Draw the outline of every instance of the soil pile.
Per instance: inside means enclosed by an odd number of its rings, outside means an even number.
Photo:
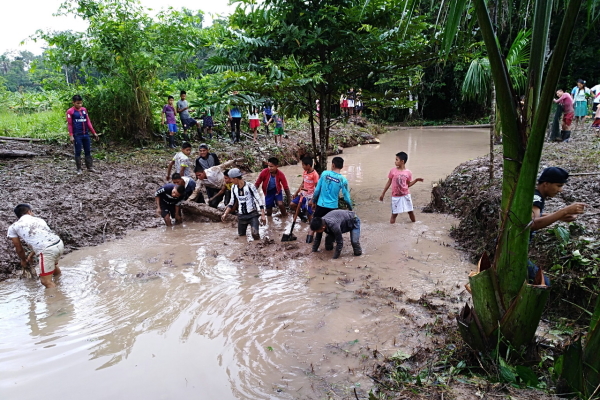
[[[547,200],[545,213],[551,213],[573,202],[583,202],[589,205],[584,214],[571,224],[560,222],[538,232],[531,246],[531,259],[549,273],[557,289],[568,298],[584,301],[580,298],[585,286],[591,289],[598,284],[598,266],[600,262],[596,251],[600,244],[600,174],[576,175],[600,171],[600,141],[590,132],[576,132],[570,143],[545,143],[540,164],[540,170],[550,166],[558,166],[564,168],[572,175],[560,194],[554,198]],[[432,201],[424,211],[452,213],[461,219],[459,225],[453,228],[451,235],[470,256],[472,262],[476,262],[485,250],[493,257],[498,230],[501,196],[502,158],[500,146],[495,150],[494,179],[489,181],[489,155],[461,164],[432,190]]]
[[[97,173],[76,174],[71,145],[32,143],[17,141],[0,141],[0,150],[34,151],[39,156],[32,158],[14,158],[0,159],[0,196],[5,200],[0,206],[0,211],[4,217],[0,223],[0,232],[7,232],[9,225],[16,220],[12,209],[19,203],[30,203],[35,214],[45,220],[48,224],[63,240],[66,253],[81,247],[96,245],[123,236],[129,229],[145,229],[159,226],[164,223],[155,215],[154,196],[156,189],[165,183],[166,166],[175,152],[158,144],[151,148],[131,148],[105,142],[93,145],[94,166]],[[223,162],[235,158],[244,158],[243,167],[248,171],[258,171],[268,157],[279,157],[281,165],[297,163],[306,154],[311,152],[310,132],[306,129],[289,130],[285,133],[282,146],[275,147],[272,136],[260,138],[256,144],[249,140],[242,141],[241,145],[234,145],[224,140],[208,141],[212,151],[216,152]],[[331,129],[332,145],[331,154],[343,152],[342,148],[376,141],[375,135],[382,132],[381,128],[361,120],[361,126],[341,123]],[[11,241],[6,239],[0,242],[0,280],[20,267]]]

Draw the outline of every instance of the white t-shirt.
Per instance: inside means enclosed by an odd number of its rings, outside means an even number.
[[[61,240],[60,237],[50,230],[47,224],[43,219],[26,214],[20,217],[20,219],[11,225],[8,230],[7,238],[20,238],[31,247],[36,255],[40,254],[43,250]]]
[[[586,99],[585,95],[591,93],[589,88],[586,87],[580,90],[577,86],[572,89],[571,95],[572,93],[574,102],[586,101]]]
[[[259,117],[258,113],[249,113],[248,119],[257,119],[258,121]]]
[[[600,103],[600,84],[597,85],[591,88],[591,91],[594,97],[593,103]]]
[[[187,155],[182,152],[178,152],[173,158],[174,164],[174,171],[172,172],[180,173],[182,167],[184,167],[184,174],[181,175],[185,176],[192,177],[191,161]]]

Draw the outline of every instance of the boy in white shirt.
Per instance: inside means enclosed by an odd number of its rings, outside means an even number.
[[[64,245],[60,237],[51,230],[43,219],[34,216],[31,207],[27,204],[19,204],[14,210],[18,220],[9,227],[7,236],[12,241],[23,268],[27,267],[33,255],[38,256],[38,263],[36,271],[40,278],[41,283],[47,288],[52,288],[57,286],[51,277],[58,277],[61,273],[58,262],[64,250]],[[23,240],[33,251],[29,257],[26,255],[22,245],[21,240]]]

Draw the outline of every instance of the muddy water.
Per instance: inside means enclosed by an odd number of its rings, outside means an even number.
[[[416,212],[418,223],[410,224],[406,215],[399,215],[396,225],[389,225],[389,192],[383,204],[378,199],[397,151],[407,151],[413,176],[426,179],[411,189],[417,210],[428,202],[431,183],[448,174],[459,163],[486,153],[487,132],[476,130],[405,130],[382,135],[381,144],[345,149],[346,173],[362,224],[363,257],[352,257],[347,243],[339,260],[331,260],[329,251],[313,254],[303,242],[307,225],[296,225],[296,234],[301,240],[284,249],[279,243],[281,235],[292,223],[274,216],[262,232],[278,243],[248,243],[248,239],[235,237],[235,228],[220,224],[187,223],[180,227],[130,233],[125,239],[71,253],[62,259],[63,276],[58,288],[44,291],[37,282],[14,280],[0,283],[0,394],[3,399],[65,398],[230,399],[279,399],[348,397],[356,387],[363,396],[372,384],[367,375],[373,364],[373,349],[388,355],[400,350],[409,354],[430,343],[425,325],[433,319],[413,300],[433,291],[459,297],[470,266],[449,244],[448,231],[455,220],[449,217]],[[299,182],[300,166],[283,168],[295,188]]]

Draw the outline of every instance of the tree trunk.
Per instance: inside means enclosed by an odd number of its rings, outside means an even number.
[[[494,84],[492,82],[491,99],[491,103],[490,126],[490,149],[489,172],[489,183],[491,184],[493,180],[494,176],[494,148],[496,132],[495,126],[496,104],[496,93]]]
[[[197,203],[190,201],[183,201],[180,206],[184,212],[208,218],[215,222],[221,222],[221,216],[223,215],[223,211],[213,208],[206,204],[201,203]],[[229,214],[226,220],[229,221],[233,221],[238,220],[236,216]]]

